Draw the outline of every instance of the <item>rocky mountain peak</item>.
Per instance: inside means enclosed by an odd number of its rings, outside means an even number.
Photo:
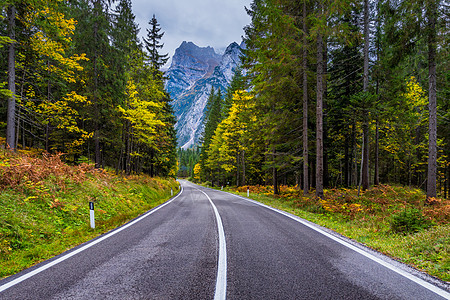
[[[216,54],[212,47],[199,47],[193,43],[184,41],[175,51],[170,68],[166,73],[166,75],[169,79],[166,84],[166,88],[173,99],[176,99],[183,91],[187,90],[198,80],[212,73],[215,67],[220,63],[221,55]],[[176,114],[178,107],[174,106]]]
[[[200,47],[191,42],[183,41],[179,48],[176,49],[172,61],[171,68],[178,66],[182,66],[187,64],[194,63],[204,65],[206,64],[211,65],[217,65],[222,57],[215,52],[213,48],[209,46],[207,47]]]
[[[172,103],[177,120],[176,128],[179,147],[188,148],[197,143],[203,130],[203,123],[204,113],[208,96],[212,86],[217,90],[219,89],[224,92],[230,83],[235,69],[240,63],[241,47],[236,43],[230,44],[226,49],[223,55],[217,54],[212,47],[199,47],[193,43],[184,41],[176,50],[170,67],[166,74],[169,79],[166,84],[166,88],[172,99]]]

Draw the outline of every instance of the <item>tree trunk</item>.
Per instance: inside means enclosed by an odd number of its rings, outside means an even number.
[[[154,148],[151,148],[150,155],[151,153],[150,160],[151,158],[150,172],[150,176],[152,177],[156,176],[155,175],[154,158],[155,154]]]
[[[348,135],[345,135],[344,148],[344,171],[343,169],[344,175],[344,185],[345,187],[349,187],[351,184],[350,185],[351,179],[350,173],[351,167],[351,158],[349,152],[349,145],[350,143]]]
[[[447,168],[446,185],[445,199],[449,199],[448,198],[450,187],[450,165],[448,165]]]
[[[273,183],[274,195],[278,195],[279,194],[278,183],[277,171],[276,167],[273,167]]]
[[[236,153],[236,186],[239,187],[240,185],[240,155],[239,150],[237,150]]]
[[[100,118],[97,93],[98,93],[98,86],[97,53],[97,47],[94,47],[94,56],[93,60],[94,74],[94,98],[93,96],[95,113],[94,128],[94,135],[95,157],[95,168],[101,168],[101,164],[100,141],[100,134],[99,130],[100,124]],[[98,23],[97,19],[98,15],[98,10],[100,3],[98,0],[94,4],[95,14],[96,20],[94,23],[94,41],[96,45],[98,41]]]
[[[437,196],[436,186],[437,166],[437,112],[436,89],[437,91],[436,82],[436,63],[435,59],[436,55],[436,23],[437,5],[435,0],[431,0],[427,7],[428,29],[428,53],[429,75],[429,143],[427,189],[427,199]]]
[[[369,185],[369,131],[368,127],[369,127],[368,113],[366,109],[364,109],[363,116],[363,150],[362,173],[362,189],[364,190],[368,189]],[[368,0],[364,0],[364,60],[363,83],[363,90],[366,94],[368,92],[369,78],[369,41],[369,7]]]
[[[374,185],[377,186],[379,185],[379,124],[377,119],[376,124],[375,145],[375,158],[374,181]]]
[[[326,40],[324,40],[323,47],[324,56],[323,65],[323,95],[322,99],[323,107],[322,113],[323,133],[323,186],[325,187],[329,186],[328,158],[327,153],[328,153],[327,148],[327,90],[327,67],[328,51],[327,47],[328,45]]]
[[[308,85],[307,62],[307,48],[306,46],[307,42],[306,29],[307,31],[306,22],[306,0],[303,3],[303,55],[302,59],[303,67],[303,195],[308,195],[309,191],[309,175],[308,171],[309,167],[308,154],[308,91]]]
[[[246,186],[246,174],[245,157],[245,150],[242,150],[242,173],[243,171],[242,176],[242,185]]]
[[[362,149],[363,147],[361,154],[361,166],[360,175],[360,179],[359,183],[360,182],[358,186],[358,190],[357,194],[359,198],[360,195],[360,192],[361,184],[363,180],[363,175],[364,171],[363,173],[364,159],[364,150],[363,150],[365,145],[365,141],[363,138],[363,145]]]
[[[379,117],[377,114],[376,122],[375,145],[374,171],[374,185],[377,186],[379,185]],[[376,60],[377,64],[379,63],[380,47],[380,40],[379,35],[381,30],[380,27],[380,15],[379,4],[377,4],[377,30],[376,37],[377,35],[376,42]],[[377,100],[379,100],[380,75],[381,74],[377,74],[376,79],[376,92]]]
[[[317,92],[316,115],[316,196],[323,199],[323,132],[323,38],[321,33],[319,33],[317,39]],[[322,13],[322,6],[320,10]]]
[[[100,143],[98,126],[95,127],[97,127],[94,132],[94,136],[95,154],[95,168],[101,168],[101,162]]]
[[[361,179],[362,187],[363,191],[368,189],[369,187],[369,136],[368,120],[365,120],[363,126],[363,150],[362,160]]]
[[[8,46],[8,88],[12,94],[11,98],[8,99],[7,118],[7,125],[6,140],[7,146],[10,150],[14,151],[16,150],[15,137],[16,124],[15,123],[15,110],[16,106],[15,97],[16,90],[15,89],[15,41],[14,43],[15,35],[15,17],[16,11],[15,7],[11,5],[8,10],[8,35],[11,40],[13,40]]]

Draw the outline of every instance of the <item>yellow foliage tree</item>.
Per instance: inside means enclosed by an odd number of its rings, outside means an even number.
[[[67,90],[67,84],[79,82],[83,83],[79,76],[83,69],[79,62],[87,59],[85,54],[69,54],[76,23],[74,19],[66,17],[60,10],[63,0],[51,0],[49,1],[36,1],[28,3],[25,13],[19,17],[30,35],[29,39],[21,43],[31,51],[27,54],[21,53],[17,55],[19,68],[22,68],[25,74],[29,73],[37,84],[22,83],[22,89],[26,92],[20,95],[19,104],[25,110],[34,112],[40,122],[46,129],[46,150],[57,150],[72,153],[78,152],[81,146],[87,139],[91,138],[93,134],[81,129],[77,122],[80,118],[79,108],[90,104],[86,97],[79,95],[74,91]],[[49,145],[48,139],[55,134],[55,140]]]
[[[155,135],[157,125],[164,125],[157,117],[156,110],[161,109],[161,104],[154,101],[143,98],[140,94],[135,83],[130,79],[127,83],[127,108],[119,107],[117,108],[122,114],[125,119],[129,121],[132,126],[132,134],[137,142],[143,144],[152,145]],[[156,94],[161,93],[155,86],[146,86],[146,92],[154,91]]]
[[[200,180],[201,167],[200,163],[197,163],[194,167],[193,171],[194,173],[194,180],[195,182],[199,182]]]
[[[219,124],[212,138],[210,146],[207,151],[208,155],[208,159],[206,165],[213,170],[218,168],[226,174],[234,172],[240,168],[243,172],[242,178],[245,180],[245,152],[248,148],[249,139],[248,130],[249,123],[255,121],[256,117],[251,115],[254,105],[252,101],[252,95],[245,91],[237,90],[233,96],[233,102],[228,117]]]

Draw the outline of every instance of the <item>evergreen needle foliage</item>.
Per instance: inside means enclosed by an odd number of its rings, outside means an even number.
[[[426,191],[429,204],[437,196],[448,198],[450,187],[449,100],[449,61],[448,7],[443,0],[424,1],[408,0],[399,2],[358,0],[346,1],[302,1],[254,0],[246,10],[252,21],[245,29],[242,71],[238,70],[219,107],[213,95],[209,99],[197,180],[210,182],[214,185],[272,185],[275,194],[280,193],[279,185],[298,185],[306,196],[313,187],[318,197],[324,199],[323,189],[334,187],[358,187],[362,190],[385,183],[420,187]],[[246,92],[246,104],[242,105],[242,95],[235,95],[238,90]]]

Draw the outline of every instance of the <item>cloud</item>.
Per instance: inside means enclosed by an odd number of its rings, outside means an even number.
[[[148,21],[155,15],[165,34],[162,41],[165,45],[160,53],[168,53],[172,56],[176,48],[184,41],[191,41],[200,46],[211,46],[217,49],[222,49],[229,45],[232,41],[240,42],[243,34],[243,27],[250,23],[250,18],[246,13],[244,7],[250,5],[250,0],[167,0],[133,0],[133,11],[136,16],[136,21],[141,28],[140,35],[145,37],[148,26]]]

